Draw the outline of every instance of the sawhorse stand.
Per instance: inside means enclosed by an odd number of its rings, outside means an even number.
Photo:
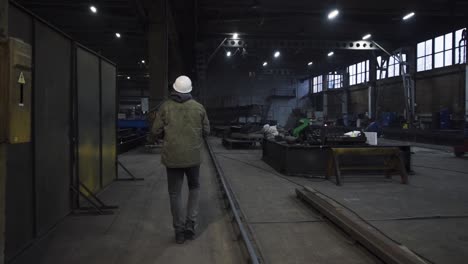
[[[335,174],[336,178],[336,185],[342,185],[342,171],[379,171],[377,170],[385,171],[385,175],[387,179],[391,179],[392,170],[400,172],[402,185],[408,183],[408,176],[400,150],[397,148],[372,147],[374,148],[349,148],[351,147],[343,148],[337,147],[335,148],[331,148],[328,163],[328,170],[326,178],[328,179],[331,175]],[[378,156],[386,158],[384,164],[380,164],[375,166],[351,166],[345,167],[341,166],[340,157],[343,156],[352,156],[358,158],[367,156],[376,157]]]
[[[118,165],[131,177],[129,178],[121,178],[117,177],[116,181],[144,181],[144,178],[138,178],[133,175],[118,159],[117,161]]]
[[[118,209],[118,206],[113,206],[107,205],[100,199],[85,185],[79,180],[79,187],[71,185],[70,188],[74,193],[78,195],[78,209],[74,211],[74,214],[82,215],[83,214],[91,214],[108,215],[113,214],[113,210]],[[87,207],[80,206],[79,198],[80,197],[87,201],[91,206]],[[88,194],[85,194],[82,190],[83,189]]]

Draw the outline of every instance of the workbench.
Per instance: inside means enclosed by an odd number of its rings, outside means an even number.
[[[287,175],[298,176],[323,176],[327,175],[328,165],[331,149],[338,146],[315,145],[314,146],[294,145],[290,145],[285,142],[278,142],[269,139],[265,139],[262,145],[263,151],[263,161],[279,172]],[[382,148],[398,148],[401,152],[402,158],[407,172],[412,174],[411,159],[411,149],[410,145],[378,145],[376,146],[365,145],[361,146],[339,146],[341,148],[367,148],[371,149]],[[379,162],[384,162],[384,157],[362,156],[355,158],[351,156],[343,157],[342,161],[348,165],[365,166],[371,166]],[[368,171],[356,171],[356,173],[372,173]]]

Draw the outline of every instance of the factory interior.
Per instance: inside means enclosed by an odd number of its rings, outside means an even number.
[[[237,263],[460,264],[468,263],[468,85],[467,48],[468,0],[337,0],[331,1],[295,0],[0,0],[0,264],[72,264]],[[200,158],[188,166],[172,165],[168,160],[183,160],[188,157]],[[179,218],[187,219],[181,230]],[[176,184],[181,190],[174,199]],[[197,135],[188,142],[187,135]]]

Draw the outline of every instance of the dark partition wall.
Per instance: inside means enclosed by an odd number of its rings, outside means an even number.
[[[102,184],[105,186],[112,182],[116,176],[116,137],[117,139],[116,130],[116,86],[116,70],[114,66],[102,60],[101,67],[101,107],[102,139]]]
[[[35,235],[34,230],[34,196],[32,174],[33,155],[31,150],[31,144],[15,144],[7,146],[7,172],[6,195],[6,202],[5,251],[5,257],[7,261],[11,259],[21,251],[33,240]]]
[[[71,166],[71,144],[70,140],[71,118],[71,41],[65,38],[42,23],[35,23],[35,64],[39,66],[35,72],[35,105],[33,114],[35,126],[34,137],[36,163],[35,167],[37,218],[37,227],[40,234],[44,233],[70,212],[70,194],[69,190]]]
[[[23,143],[21,144],[13,144],[7,146],[7,161],[6,165],[7,169],[5,212],[5,257],[7,261],[23,250],[34,238],[35,234],[34,228],[35,224],[34,218],[35,214],[34,195],[33,162],[32,143]],[[17,38],[33,46],[32,34],[33,30],[33,19],[21,10],[10,5],[9,14],[9,29],[10,37]]]
[[[10,37],[12,37],[20,39],[27,43],[32,44],[33,20],[31,16],[20,9],[10,4],[9,9],[9,31]]]
[[[32,111],[32,143],[6,145],[2,162],[6,163],[5,240],[5,257],[7,261],[12,259],[37,238],[46,232],[78,205],[78,195],[70,195],[70,185],[78,187],[75,179],[79,179],[95,193],[116,178],[116,102],[116,70],[114,65],[99,55],[88,50],[77,43],[71,38],[14,3],[10,1],[9,13],[10,37],[16,38],[31,45],[33,50]]]
[[[99,58],[82,48],[77,48],[77,90],[78,132],[78,175],[81,182],[92,191],[95,192],[99,190],[101,185],[100,162],[100,87],[99,64]]]

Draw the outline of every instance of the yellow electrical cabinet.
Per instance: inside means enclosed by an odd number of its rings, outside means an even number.
[[[0,42],[0,143],[5,143],[14,144],[31,142],[31,117],[32,85],[32,49],[30,45],[20,40],[13,38]]]

